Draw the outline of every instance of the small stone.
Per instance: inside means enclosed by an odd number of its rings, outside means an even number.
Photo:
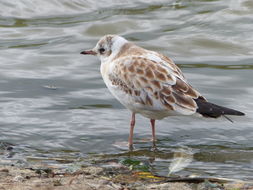
[[[55,180],[54,182],[53,180],[53,185],[56,186],[62,186],[62,182],[61,184],[60,180]]]
[[[23,177],[19,175],[20,176],[15,176],[13,179],[13,181],[18,182],[22,182],[24,179],[24,177]]]
[[[4,168],[5,169],[1,169],[0,172],[3,172],[8,173],[10,171],[8,169]]]
[[[99,180],[99,184],[101,184],[105,185],[109,183],[109,181],[105,180]]]
[[[9,151],[13,150],[13,147],[10,146],[5,149]]]
[[[91,167],[87,167],[82,170],[86,173],[89,173],[91,175],[99,175],[102,171],[103,173],[103,169],[98,167],[94,167],[90,166]]]

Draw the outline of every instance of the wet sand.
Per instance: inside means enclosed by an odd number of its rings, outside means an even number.
[[[22,168],[15,166],[0,166],[0,190],[64,190],[73,189],[92,190],[96,189],[111,190],[130,190],[135,189],[139,190],[150,189],[183,190],[192,190],[196,189],[201,190],[214,190],[232,190],[253,189],[253,183],[235,180],[221,180],[217,177],[217,182],[213,182],[208,180],[200,181],[194,180],[186,182],[168,182],[170,178],[155,176],[148,172],[144,172],[132,171],[127,168],[105,168],[90,166],[81,168],[74,172],[68,172],[62,169],[40,165],[41,166],[34,166],[31,168]]]

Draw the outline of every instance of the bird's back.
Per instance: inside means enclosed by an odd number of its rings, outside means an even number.
[[[190,115],[196,112],[197,105],[193,98],[197,98],[201,95],[189,85],[185,79],[181,71],[174,63],[171,59],[161,54],[141,48],[131,43],[127,43],[122,48],[122,49],[115,58],[101,67],[107,67],[107,69],[100,69],[108,72],[103,74],[102,74],[107,86],[112,93],[121,103],[134,112],[138,112],[147,117],[155,117],[157,114],[156,119],[160,119],[169,115]]]

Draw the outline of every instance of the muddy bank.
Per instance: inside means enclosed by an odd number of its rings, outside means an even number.
[[[15,166],[0,166],[0,190],[59,190],[73,189],[92,190],[96,189],[111,190],[124,190],[128,189],[130,190],[135,189],[140,190],[144,189],[189,190],[196,190],[194,189],[203,190],[232,190],[253,189],[253,183],[234,180],[215,178],[206,179],[200,178],[171,178],[155,176],[148,172],[143,172],[133,171],[126,167],[118,168],[106,168],[89,166],[81,168],[74,172],[70,172],[66,170],[47,166],[36,166],[29,168],[22,168]]]

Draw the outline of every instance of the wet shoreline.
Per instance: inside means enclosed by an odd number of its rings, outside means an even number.
[[[192,178],[185,178],[161,177],[152,175],[150,172],[142,172],[130,170],[129,168],[123,167],[109,167],[105,168],[96,166],[84,166],[74,172],[69,171],[55,167],[43,165],[35,165],[29,168],[25,168],[14,166],[0,166],[0,190],[10,190],[8,189],[16,190],[30,189],[51,190],[76,189],[90,190],[91,189],[118,190],[129,190],[134,189],[138,190],[147,189],[190,190],[199,189],[231,190],[253,189],[253,182],[221,178],[209,178],[209,179],[190,177]]]

